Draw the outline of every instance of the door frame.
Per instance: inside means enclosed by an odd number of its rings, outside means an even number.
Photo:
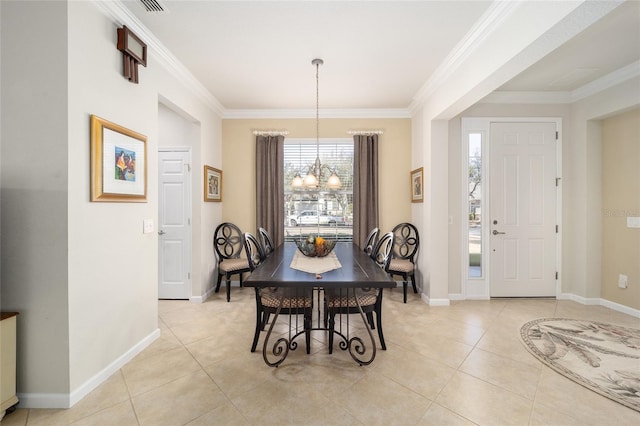
[[[193,215],[193,199],[192,164],[192,148],[188,146],[160,146],[158,149],[158,153],[165,152],[182,152],[188,154],[188,162],[187,167],[189,168],[188,181],[189,185],[188,190],[187,208],[189,212],[188,244],[187,245],[189,251],[188,272],[188,296],[186,300],[193,300],[193,225],[192,221]],[[158,233],[161,224],[160,217],[160,210],[161,206],[158,198]],[[160,244],[160,239],[159,237],[157,246],[158,252],[158,268],[160,268],[160,258],[159,254]],[[158,273],[158,279],[157,286],[160,287],[160,276]],[[160,184],[160,180],[158,180],[158,188]]]
[[[562,233],[563,229],[562,218],[562,143],[563,137],[562,118],[556,117],[461,117],[461,185],[460,189],[462,202],[461,207],[461,295],[463,299],[476,300],[490,300],[490,256],[486,255],[491,251],[490,226],[483,218],[491,217],[489,204],[490,184],[489,174],[490,166],[490,128],[492,123],[512,123],[516,122],[531,123],[551,122],[555,124],[558,135],[556,146],[556,175],[558,179],[556,195],[556,221],[559,229],[556,235],[556,267],[557,275],[555,291],[555,297],[559,298],[562,287]],[[482,183],[481,196],[483,201],[482,210],[482,236],[483,248],[481,256],[481,262],[483,273],[481,278],[469,278],[469,234],[468,211],[468,163],[469,159],[468,144],[468,137],[469,133],[481,133],[483,138],[482,159]]]

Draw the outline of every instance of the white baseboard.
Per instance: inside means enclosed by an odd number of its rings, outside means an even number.
[[[70,407],[70,394],[39,393],[18,393],[17,396],[19,400],[18,408],[49,408],[62,409]]]
[[[69,408],[79,401],[105,381],[118,370],[146,348],[154,341],[160,337],[160,329],[157,329],[144,338],[106,367],[69,394],[22,393],[17,395],[20,401],[20,408]]]
[[[619,312],[633,316],[633,317],[640,318],[640,310],[636,309],[614,302],[600,298],[587,298],[570,293],[560,293],[557,298],[559,300],[570,300],[580,304],[592,306],[603,306]],[[449,300],[463,301],[464,300],[489,300],[491,299],[482,297],[478,298],[472,297],[465,297],[465,295],[460,293],[453,293],[448,295]],[[444,305],[438,302],[441,302],[447,299],[430,300],[426,295],[422,295],[425,302],[432,306],[442,306]]]
[[[640,318],[640,310],[636,309],[603,299],[599,299],[601,300],[601,305],[614,310],[620,312],[630,315],[637,318]]]
[[[190,298],[190,302],[195,303],[204,303],[215,291],[215,285],[208,290],[207,290],[203,296],[193,296]]]
[[[573,294],[569,293],[563,293],[558,296],[558,299],[565,300],[571,300],[584,305],[597,305],[606,307],[614,310],[619,312],[627,314],[640,319],[640,310],[636,309],[610,301],[606,299],[598,298],[587,298]]]
[[[450,300],[448,299],[441,299],[429,298],[426,294],[422,293],[421,296],[422,300],[430,306],[450,306]]]

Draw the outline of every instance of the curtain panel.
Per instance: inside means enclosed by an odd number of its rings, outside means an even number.
[[[354,135],[354,160],[353,193],[354,212],[353,227],[353,241],[358,245],[363,245],[371,229],[378,226],[379,221],[378,192],[379,183],[378,168],[378,135]]]
[[[282,244],[284,240],[284,136],[257,135],[256,141],[256,227],[263,227],[270,233],[276,246]]]

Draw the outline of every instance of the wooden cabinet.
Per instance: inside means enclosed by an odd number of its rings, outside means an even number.
[[[16,396],[16,326],[17,312],[2,312],[0,315],[0,420],[4,417],[5,411],[19,402]]]

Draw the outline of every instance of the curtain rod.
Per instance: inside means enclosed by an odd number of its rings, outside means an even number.
[[[384,130],[380,129],[372,129],[368,130],[349,130],[347,133],[350,135],[380,135],[384,134]]]
[[[281,136],[286,136],[290,133],[289,132],[288,130],[253,130],[253,135],[260,136],[278,136],[283,135]]]

